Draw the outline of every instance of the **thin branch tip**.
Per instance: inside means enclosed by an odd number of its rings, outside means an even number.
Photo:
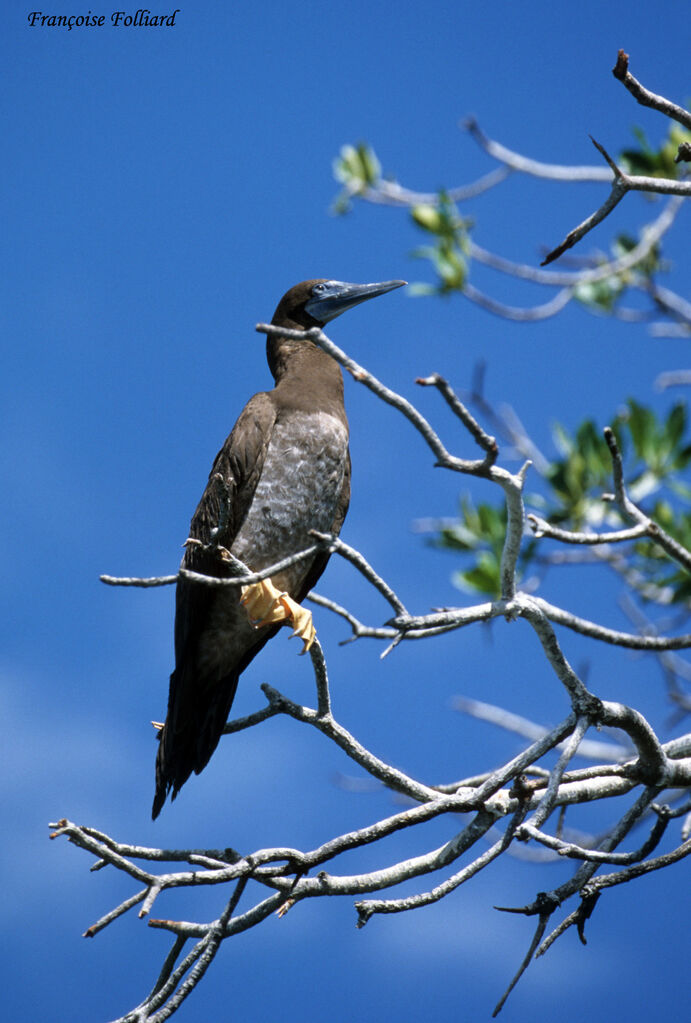
[[[628,71],[629,56],[623,49],[619,49],[618,51],[616,64],[612,70],[614,77],[622,81],[624,80]]]

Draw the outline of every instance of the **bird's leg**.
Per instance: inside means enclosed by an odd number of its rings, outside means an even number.
[[[240,601],[245,608],[252,624],[256,628],[289,620],[294,624],[294,634],[304,641],[302,653],[308,652],[316,636],[316,632],[312,618],[312,613],[293,600],[287,593],[278,589],[269,578],[259,582],[242,587]]]

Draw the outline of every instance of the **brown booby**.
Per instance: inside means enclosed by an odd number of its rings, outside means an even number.
[[[342,373],[337,363],[311,341],[269,335],[266,354],[276,387],[251,397],[214,462],[206,489],[192,519],[182,567],[208,576],[228,577],[233,574],[226,551],[255,571],[260,571],[313,544],[310,530],[339,534],[350,498],[350,464]],[[192,772],[201,773],[220,740],[237,688],[239,676],[284,621],[291,621],[306,650],[315,636],[310,613],[299,606],[326,567],[329,552],[321,552],[260,583],[242,588],[211,587],[180,577],[177,583],[175,627],[175,668],[170,677],[168,708],[156,759],[156,789],[151,816],[156,819],[170,791],[173,799]],[[283,296],[271,321],[274,325],[298,330],[321,327],[348,309],[405,284],[400,280],[362,285],[321,279],[300,282]]]

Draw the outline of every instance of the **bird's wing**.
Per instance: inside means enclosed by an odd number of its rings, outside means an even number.
[[[219,525],[223,492],[217,484],[216,479],[220,474],[227,489],[225,515],[220,542],[225,546],[230,547],[246,515],[263,468],[265,458],[277,416],[275,403],[271,394],[266,391],[253,396],[245,407],[228,438],[215,458],[207,486],[192,519],[190,536],[205,543],[209,543],[211,530]]]
[[[160,739],[156,768],[156,793],[152,816],[157,816],[170,789],[174,796],[193,771],[200,772],[216,747],[235,693],[239,673],[276,630],[264,630],[255,647],[230,672],[204,668],[199,645],[216,603],[224,598],[217,588],[180,578],[177,583],[175,630],[176,667],[170,677],[167,717]],[[216,543],[229,549],[250,507],[261,472],[276,418],[275,406],[270,394],[264,392],[254,396],[248,403],[214,462],[207,486],[192,519],[189,538],[200,542],[187,545],[182,567],[207,575],[225,577],[230,575],[229,567],[216,548]],[[212,547],[212,531],[218,528],[219,532]]]
[[[207,575],[227,577],[232,573],[215,548],[209,548],[213,529],[220,529],[215,539],[217,545],[230,549],[250,507],[262,469],[276,419],[276,409],[270,393],[262,392],[250,399],[214,461],[207,485],[191,521],[189,538],[197,543],[188,544],[181,567]],[[215,595],[214,588],[180,580],[177,589],[175,632],[176,665],[194,654],[194,648],[208,618],[208,612]]]

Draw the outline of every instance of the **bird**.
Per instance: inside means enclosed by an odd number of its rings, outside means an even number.
[[[248,402],[215,459],[203,494],[193,516],[180,568],[223,579],[234,575],[232,557],[256,573],[313,544],[312,530],[339,535],[350,500],[349,428],[344,406],[343,379],[339,365],[311,340],[267,335],[267,360],[275,385],[272,390],[256,393]],[[193,771],[198,775],[209,762],[223,732],[242,672],[285,622],[291,622],[308,650],[315,636],[311,613],[300,605],[327,566],[329,551],[320,551],[264,581],[240,588],[204,585],[180,574],[177,581],[174,635],[175,667],[170,677],[167,716],[159,735],[152,817],[156,820],[169,793],[174,799]],[[282,296],[271,321],[274,326],[300,330],[320,328],[354,306],[406,284],[401,279],[363,285],[321,278],[302,281]]]

